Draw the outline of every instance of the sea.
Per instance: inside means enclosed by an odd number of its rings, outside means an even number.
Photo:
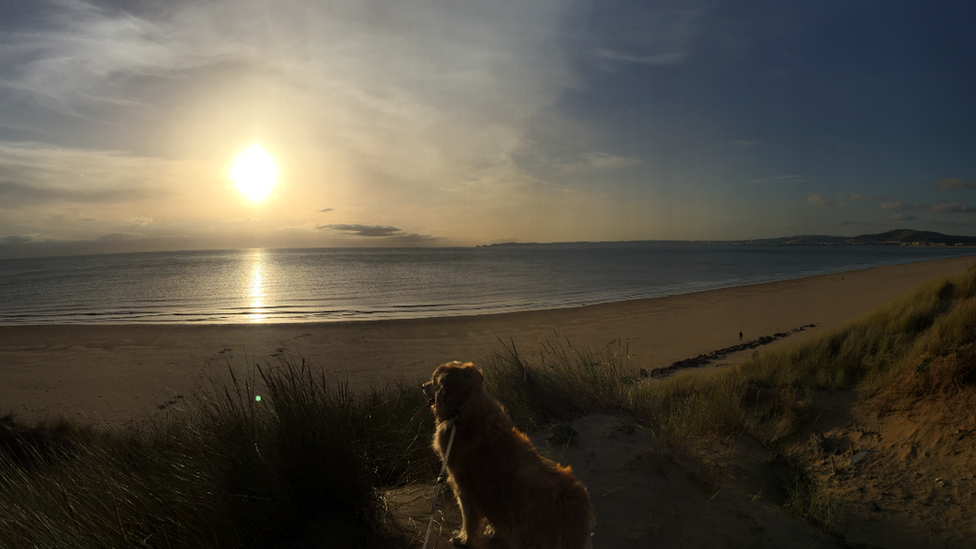
[[[485,314],[559,308],[680,294],[860,269],[976,254],[976,249],[957,247],[840,246],[766,246],[673,242],[631,242],[623,243],[527,244],[461,248],[360,248],[254,249],[136,253],[0,260],[0,325],[261,323],[360,321]]]

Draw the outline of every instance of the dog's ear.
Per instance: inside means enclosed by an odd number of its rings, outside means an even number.
[[[470,386],[476,387],[478,390],[482,390],[484,386],[484,377],[482,371],[471,363],[466,363],[464,366],[464,370],[467,382]]]

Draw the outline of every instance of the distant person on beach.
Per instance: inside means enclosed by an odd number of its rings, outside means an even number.
[[[743,334],[740,330],[739,335],[739,339],[741,342],[743,338]]]

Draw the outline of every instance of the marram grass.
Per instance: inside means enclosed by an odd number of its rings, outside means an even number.
[[[40,425],[25,429],[6,416],[0,467],[0,548],[175,548],[374,547],[399,546],[398,533],[391,525],[378,492],[381,488],[433,478],[437,463],[428,445],[433,428],[419,388],[394,385],[358,394],[323,376],[316,376],[304,361],[286,361],[274,367],[251,365],[251,376],[230,375],[229,382],[213,382],[185,414],[136,431],[99,431]],[[58,442],[40,447],[33,443],[42,439]]]

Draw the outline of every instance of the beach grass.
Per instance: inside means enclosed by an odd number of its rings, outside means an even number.
[[[630,413],[674,449],[709,460],[701,451],[747,434],[778,454],[785,450],[781,442],[799,428],[813,391],[856,390],[862,399],[869,399],[880,413],[908,407],[921,399],[941,398],[964,393],[968,410],[976,410],[976,265],[960,276],[936,278],[907,295],[843,327],[807,342],[761,353],[735,367],[704,374],[675,375],[661,380],[641,380],[623,350],[608,347],[596,353],[581,352],[569,345],[549,345],[531,362],[510,345],[485,361],[490,390],[504,403],[520,428],[537,430],[543,425],[598,411]],[[792,473],[784,487],[789,494],[789,508],[830,532],[838,523],[838,505],[820,483],[809,475],[795,456],[784,455]]]
[[[520,353],[513,343],[503,344],[494,352],[482,358],[479,363],[486,375],[486,390],[503,404],[517,426],[526,431],[538,431],[552,424],[574,419],[592,411],[621,411],[627,408],[630,387],[625,380],[634,380],[626,350],[610,344],[596,351],[576,348],[568,340],[545,343],[538,353],[529,358]]]
[[[277,364],[236,363],[232,357],[220,357],[207,384],[182,412],[137,429],[113,430],[57,422],[20,424],[10,415],[0,419],[0,546],[45,548],[148,547],[170,548],[383,547],[405,546],[407,537],[396,528],[382,502],[383,490],[412,483],[431,483],[440,464],[430,447],[433,425],[417,380],[356,392],[299,357],[281,354]],[[808,342],[761,354],[738,366],[706,374],[645,379],[625,348],[615,344],[586,350],[558,340],[527,356],[509,342],[480,360],[489,392],[503,403],[517,425],[527,431],[558,430],[577,417],[596,411],[630,414],[674,449],[694,456],[697,449],[749,435],[772,450],[800,424],[811,392],[823,390],[857,390],[885,411],[933,393],[976,392],[976,266],[958,277],[940,278],[854,322]],[[793,472],[787,483],[790,509],[829,530],[837,524],[838,506],[794,457],[785,455]]]
[[[250,365],[243,377],[228,363],[228,376],[216,376],[186,413],[141,429],[116,431],[74,426],[69,423],[19,425],[11,415],[4,417],[0,467],[0,547],[75,548],[116,547],[371,547],[402,546],[377,489],[433,478],[437,465],[428,444],[434,430],[419,389],[396,384],[359,394],[324,376],[316,376],[306,362],[287,359],[275,367]]]

